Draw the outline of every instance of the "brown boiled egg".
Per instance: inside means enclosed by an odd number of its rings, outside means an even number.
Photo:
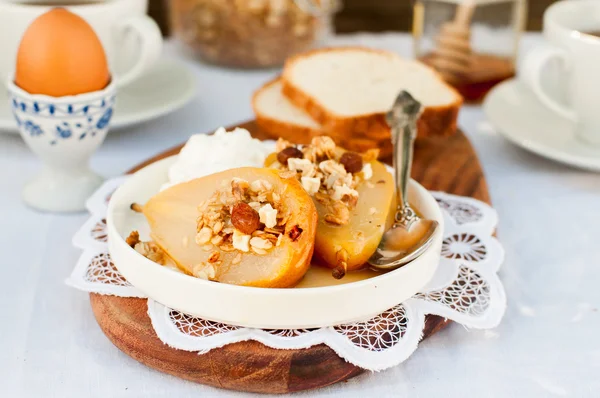
[[[18,49],[15,73],[15,85],[31,94],[42,94],[56,97],[86,93],[100,90],[106,87],[110,81],[110,75],[105,52],[99,39],[89,24],[82,18],[62,8],[55,8],[36,18],[25,32],[22,38]]]

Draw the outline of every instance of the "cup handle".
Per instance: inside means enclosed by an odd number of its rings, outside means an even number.
[[[542,86],[541,79],[541,73],[545,65],[552,59],[557,59],[561,61],[564,70],[567,74],[570,69],[570,62],[569,55],[566,51],[556,47],[548,46],[535,48],[524,58],[520,74],[521,79],[532,91],[535,95],[544,105],[563,116],[573,121],[577,121],[577,116],[573,110],[566,106],[561,104],[546,94]]]
[[[116,86],[120,87],[128,84],[140,76],[159,58],[162,47],[162,37],[161,32],[156,22],[146,15],[141,15],[137,16],[133,16],[117,24],[118,37],[124,37],[128,35],[135,35],[140,49],[140,54],[138,59],[134,65],[126,72],[121,75],[116,77]]]

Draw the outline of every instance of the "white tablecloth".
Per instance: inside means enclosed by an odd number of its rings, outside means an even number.
[[[480,107],[464,107],[459,122],[476,147],[485,170],[494,206],[500,214],[499,236],[506,249],[506,261],[500,273],[510,302],[503,323],[493,331],[466,330],[456,324],[424,341],[410,359],[398,367],[378,373],[366,373],[349,381],[303,395],[327,396],[496,397],[600,396],[600,287],[600,175],[569,168],[530,154],[506,142],[489,128]],[[63,284],[81,252],[70,245],[72,236],[86,218],[86,214],[62,215],[35,213],[20,201],[21,186],[38,172],[40,164],[18,136],[1,135],[0,140],[0,276],[0,395],[6,397],[181,397],[234,396],[233,393],[180,380],[145,367],[119,351],[102,333],[92,314],[87,295]],[[115,176],[164,149],[185,141],[189,135],[251,118],[250,93],[278,71],[235,71],[206,66],[186,60],[198,79],[198,95],[186,108],[155,121],[111,134],[92,160],[93,167],[106,176]],[[360,36],[337,38],[343,43],[361,43],[395,50],[409,57],[411,44],[406,35]],[[171,43],[166,46],[165,57],[183,58]],[[529,36],[525,42],[525,48],[541,39]]]

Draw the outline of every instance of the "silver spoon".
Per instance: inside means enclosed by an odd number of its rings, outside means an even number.
[[[384,234],[375,253],[369,258],[368,262],[371,267],[378,270],[390,270],[398,268],[417,258],[432,244],[434,234],[438,226],[438,221],[420,218],[409,205],[407,191],[413,156],[413,144],[416,133],[416,124],[421,112],[421,104],[417,101],[406,91],[402,91],[398,96],[392,108],[386,115],[386,120],[391,129],[394,146],[393,162],[395,175],[397,202],[397,206],[394,225]]]

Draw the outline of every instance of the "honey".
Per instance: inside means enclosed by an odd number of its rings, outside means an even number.
[[[467,103],[479,103],[493,86],[505,80],[514,77],[519,40],[524,28],[526,20],[527,0],[416,0],[414,4],[413,23],[413,33],[415,57],[438,71],[441,77],[461,94]]]
[[[299,283],[294,288],[309,288],[342,285],[372,278],[384,274],[384,272],[375,271],[368,268],[355,271],[347,272],[343,278],[339,279],[335,279],[332,275],[332,270],[328,268],[316,265],[312,265]]]
[[[514,64],[511,58],[487,54],[472,54],[469,67],[465,73],[456,77],[448,82],[463,96],[466,102],[477,103],[482,101],[486,94],[497,84],[505,80],[515,76],[515,69]],[[426,64],[430,64],[434,54],[430,53],[420,58],[420,61]]]

